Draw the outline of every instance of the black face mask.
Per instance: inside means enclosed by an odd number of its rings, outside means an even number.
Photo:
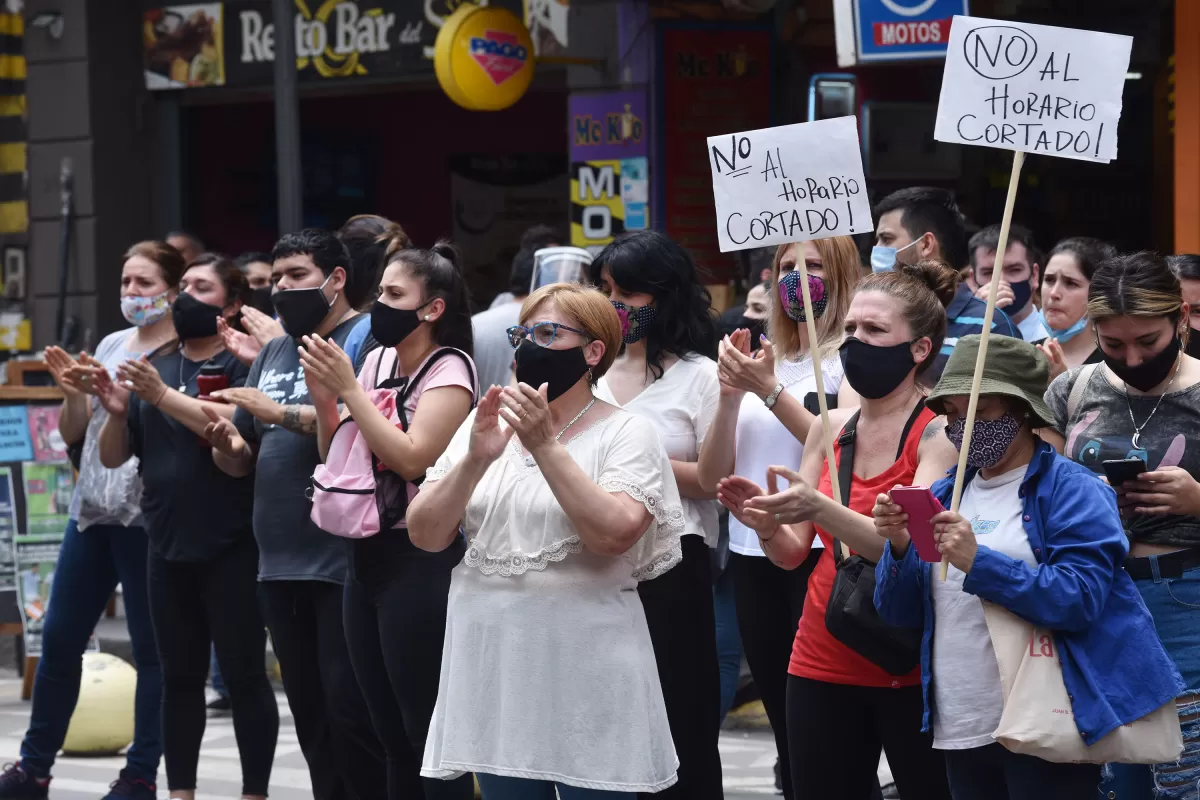
[[[1188,356],[1200,359],[1200,330],[1192,328],[1189,333],[1189,339],[1185,351]]]
[[[272,299],[272,287],[268,286],[254,289],[251,290],[251,298],[250,305],[254,308],[270,316],[274,316],[275,310]]]
[[[846,339],[842,345],[839,353],[846,379],[854,390],[863,398],[878,399],[885,397],[900,385],[916,364],[911,352],[911,342],[903,342],[890,346],[872,345],[852,337]]]
[[[397,309],[376,300],[371,311],[371,334],[375,340],[385,347],[396,347],[420,326],[423,321],[418,313],[427,303],[415,309]]]
[[[1160,384],[1167,379],[1175,365],[1181,346],[1180,338],[1177,334],[1161,351],[1131,368],[1124,362],[1110,357],[1101,349],[1105,364],[1128,385],[1142,392],[1147,392]]]
[[[214,336],[217,332],[217,320],[222,311],[220,307],[202,302],[185,292],[180,292],[172,307],[172,315],[175,328],[180,341]]]
[[[294,338],[299,338],[313,333],[320,325],[328,314],[332,304],[325,296],[323,290],[329,278],[318,287],[282,290],[274,292],[271,299],[285,332]]]
[[[547,400],[552,402],[573,387],[590,369],[581,347],[559,350],[542,347],[526,339],[517,349],[515,355],[515,375],[518,381],[538,390],[543,383],[547,384]]]

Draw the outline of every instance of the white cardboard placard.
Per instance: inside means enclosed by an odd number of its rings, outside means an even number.
[[[874,229],[866,190],[856,118],[843,117],[709,137],[707,141],[712,174],[720,251],[724,252],[866,232]]]
[[[935,128],[935,140],[1107,163],[1117,157],[1117,130],[1132,45],[1130,36],[955,15],[952,23]]]

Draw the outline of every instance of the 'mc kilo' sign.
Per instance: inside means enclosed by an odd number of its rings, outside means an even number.
[[[976,145],[1108,163],[1117,156],[1117,128],[1122,106],[1122,96],[1133,40],[1127,36],[1015,22],[1004,22],[955,15],[952,24],[935,130],[935,140]]]

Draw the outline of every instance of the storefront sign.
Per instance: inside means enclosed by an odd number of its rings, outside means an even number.
[[[864,176],[856,117],[848,116],[708,138],[708,144],[717,217],[717,230],[721,252],[855,234],[874,229]]]
[[[968,14],[968,0],[854,0],[855,31],[857,48],[857,60],[863,62],[937,58],[945,56],[950,35],[951,17]]]
[[[1107,163],[1117,157],[1117,129],[1122,107],[1122,96],[1132,48],[1131,36],[970,17],[955,17],[943,78],[934,136],[939,141],[977,145]]]
[[[597,252],[621,232],[649,227],[648,140],[645,93],[635,91],[590,94],[573,94],[569,100],[569,119],[571,166],[571,245]]]
[[[318,81],[335,78],[388,77],[432,72],[436,36],[454,10],[464,4],[456,0],[295,0],[296,12],[290,32],[296,43],[298,77],[302,81]],[[246,87],[271,85],[276,35],[270,0],[232,0],[222,3],[183,4],[166,6],[144,12],[143,37],[146,82],[149,89],[224,86]],[[491,0],[488,6],[523,13],[523,0]]]
[[[533,78],[534,62],[533,43],[522,21],[511,12],[503,8],[476,6],[465,3],[448,19],[437,36],[434,61],[438,81],[445,93],[458,105],[469,110],[480,111],[502,110],[511,106],[523,96]]]
[[[706,282],[723,282],[741,274],[737,259],[721,253],[716,230],[716,216],[709,163],[708,137],[769,127],[771,120],[771,28],[739,28],[726,25],[664,27],[659,44],[660,92],[663,102],[656,119],[662,120],[654,138],[660,149],[656,161],[656,202],[663,211],[661,222],[667,234],[689,249],[706,275]]]

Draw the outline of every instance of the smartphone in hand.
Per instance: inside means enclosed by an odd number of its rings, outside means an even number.
[[[1106,460],[1101,463],[1110,485],[1115,487],[1131,480],[1135,480],[1141,474],[1147,472],[1147,466],[1144,459],[1135,457],[1126,459]]]
[[[931,521],[934,516],[945,510],[940,502],[927,487],[913,486],[911,487],[898,487],[891,490],[890,494],[894,502],[900,506],[908,516],[908,530],[911,541],[922,561],[930,563],[941,562],[941,555],[937,548]]]

